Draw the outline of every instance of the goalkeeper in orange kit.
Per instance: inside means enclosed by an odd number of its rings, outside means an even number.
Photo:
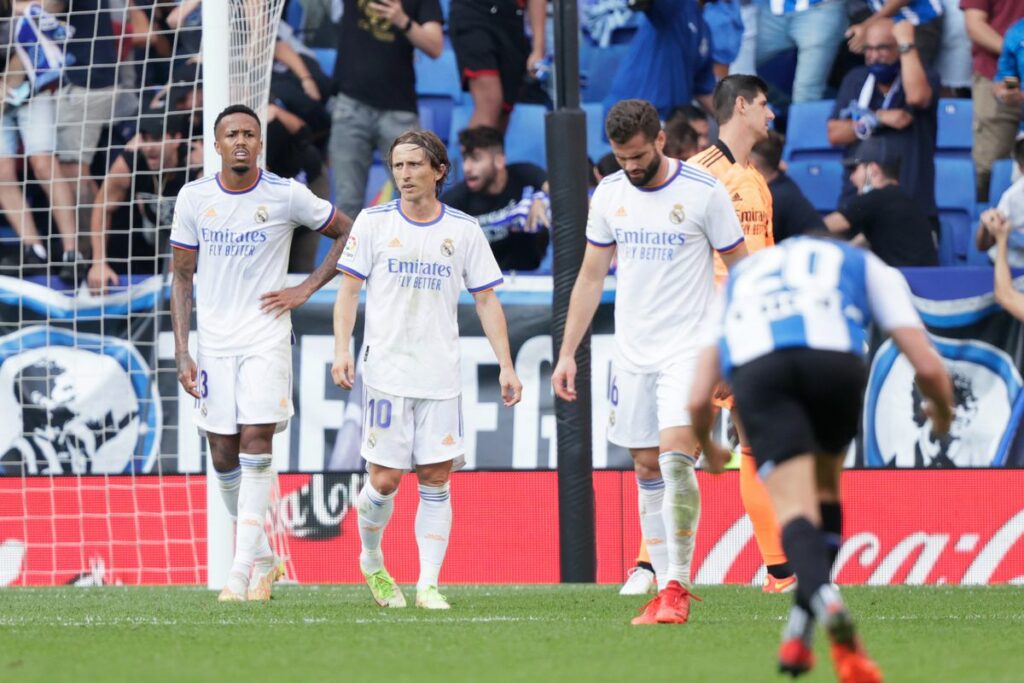
[[[767,85],[758,77],[746,75],[727,76],[718,83],[713,95],[714,112],[719,126],[719,138],[713,145],[687,160],[720,179],[729,193],[744,233],[747,249],[751,254],[774,244],[772,224],[772,198],[766,181],[750,162],[750,154],[754,145],[767,138],[770,124],[774,117],[767,104]],[[740,477],[741,499],[753,525],[756,541],[767,570],[762,588],[765,593],[789,592],[795,588],[796,577],[788,565],[781,541],[781,530],[767,490],[759,477],[751,449],[735,412],[733,418],[741,446]],[[721,287],[728,276],[727,269],[716,254],[715,259],[715,282]],[[649,570],[645,547],[641,546],[638,568]],[[632,576],[621,592],[630,594],[640,582]],[[732,409],[732,398],[715,401],[719,407]],[[633,573],[643,576],[637,568]]]

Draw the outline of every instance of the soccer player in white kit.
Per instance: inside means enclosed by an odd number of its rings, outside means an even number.
[[[281,178],[258,167],[257,162],[262,146],[260,122],[254,111],[242,105],[232,105],[218,115],[215,125],[215,147],[222,160],[221,172],[187,184],[178,195],[171,233],[173,276],[171,306],[178,380],[196,400],[195,424],[209,439],[212,459],[228,511],[237,522],[234,560],[220,601],[269,600],[277,567],[263,526],[272,488],[271,443],[274,432],[283,429],[293,412],[291,397],[291,311],[335,276],[334,262],[350,232],[351,220],[294,180]],[[299,285],[283,290],[294,229],[306,225],[336,240],[326,260]],[[188,340],[193,299],[194,274],[198,333],[198,358],[190,356]]]
[[[631,450],[638,482],[641,527],[661,589],[632,624],[686,623],[689,612],[690,567],[700,510],[700,496],[694,469],[699,450],[686,407],[699,348],[700,326],[714,295],[712,251],[717,251],[729,267],[746,254],[743,233],[725,187],[713,176],[695,166],[663,156],[664,136],[655,107],[643,100],[623,100],[612,107],[606,119],[606,133],[622,170],[604,178],[593,194],[587,226],[587,250],[571,296],[564,338],[551,382],[558,398],[575,401],[576,350],[595,313],[612,259],[618,257],[613,365],[608,440]]]
[[[351,345],[360,291],[365,280],[367,288],[363,350],[364,416],[361,454],[368,464],[369,479],[357,498],[359,532],[362,546],[359,562],[375,602],[384,607],[405,607],[405,598],[385,567],[380,547],[402,474],[416,470],[420,499],[414,526],[420,561],[416,606],[429,609],[449,609],[448,601],[438,592],[438,579],[452,524],[448,474],[463,464],[464,456],[457,304],[463,285],[474,297],[477,313],[500,366],[499,382],[506,407],[519,402],[523,388],[513,367],[504,313],[493,288],[502,283],[502,275],[477,220],[438,201],[438,195],[450,167],[446,149],[438,137],[429,131],[411,130],[396,138],[387,158],[401,199],[361,212],[336,267],[344,274],[334,311],[335,359],[331,374],[338,385],[351,390],[356,377]]]

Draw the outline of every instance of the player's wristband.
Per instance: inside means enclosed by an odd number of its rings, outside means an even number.
[[[413,20],[410,16],[407,22],[404,27],[400,29],[402,33],[408,33],[411,29],[413,25]]]

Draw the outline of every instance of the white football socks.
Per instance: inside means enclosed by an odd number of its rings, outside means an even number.
[[[447,482],[440,486],[419,485],[419,493],[420,499],[415,520],[415,533],[419,551],[420,571],[417,589],[419,591],[431,586],[436,587],[448,544],[452,522],[452,510],[450,498],[449,483]]]
[[[665,489],[665,483],[663,478],[645,480],[637,478],[638,490],[640,527],[660,589],[664,587],[667,580],[668,558],[668,550],[666,541],[665,526],[662,512]]]
[[[393,510],[393,501],[398,488],[390,494],[384,495],[375,490],[368,479],[357,497],[358,525],[362,548],[360,556],[360,565],[365,572],[370,573],[377,571],[383,567],[383,557],[380,549],[382,537]]]
[[[271,454],[255,454],[241,453],[239,457],[241,468],[241,476],[238,497],[238,515],[235,554],[231,573],[248,577],[255,559],[269,557],[273,555],[265,531],[264,526],[271,493],[273,478]]]
[[[659,463],[665,486],[665,492],[662,511],[667,540],[668,567],[664,584],[659,576],[659,585],[666,585],[669,580],[676,580],[685,587],[690,588],[690,571],[700,513],[700,494],[697,480],[694,470],[695,458],[678,451],[667,451],[659,455]]]
[[[238,508],[239,492],[242,475],[241,467],[240,466],[226,472],[216,471],[216,474],[221,495],[229,514],[233,521],[237,521],[238,513]]]

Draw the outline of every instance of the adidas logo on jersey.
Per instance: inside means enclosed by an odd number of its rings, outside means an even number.
[[[743,201],[742,200],[742,198],[739,193],[735,192],[734,192],[731,198],[731,201],[735,203]]]
[[[455,440],[450,433],[441,441],[442,445],[449,446],[455,445]]]
[[[218,215],[216,211],[212,206],[205,211],[204,215],[207,217],[212,218],[217,216]]]
[[[399,238],[395,237],[388,243],[388,248],[402,248],[402,243]]]
[[[626,209],[624,207],[620,206],[616,211],[614,215],[617,217],[622,217],[627,215]]]

